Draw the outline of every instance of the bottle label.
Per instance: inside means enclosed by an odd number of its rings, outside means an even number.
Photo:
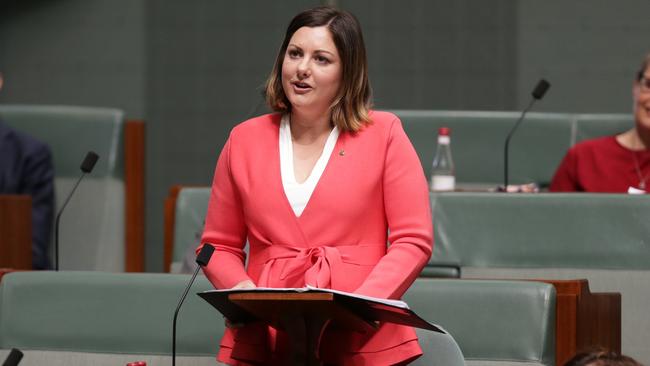
[[[432,176],[430,189],[433,191],[453,191],[455,188],[455,176],[451,175],[435,175]]]

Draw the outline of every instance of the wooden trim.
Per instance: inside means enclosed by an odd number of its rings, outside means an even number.
[[[0,196],[0,268],[4,267],[14,269],[32,270],[32,198],[28,195],[5,194]]]
[[[591,293],[587,279],[571,280],[543,280],[536,280],[554,285],[556,292],[556,365],[562,365],[578,352],[594,347],[602,347],[620,354],[621,350],[621,293]]]
[[[145,156],[145,125],[143,120],[128,120],[125,124],[124,158],[125,196],[125,272],[143,272],[145,262],[144,257],[145,253],[144,240],[145,216],[145,201],[144,197],[145,191],[144,178]]]
[[[171,264],[173,253],[174,236],[175,212],[176,203],[180,190],[184,187],[181,185],[173,185],[170,189],[164,203],[164,248],[163,269],[166,273],[171,271]]]

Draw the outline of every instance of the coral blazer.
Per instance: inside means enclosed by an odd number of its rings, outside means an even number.
[[[280,114],[264,115],[241,123],[232,130],[218,160],[201,243],[215,246],[215,252],[204,272],[215,288],[229,288],[248,278],[261,287],[302,287],[307,284],[323,288],[329,288],[382,298],[399,299],[414,281],[431,255],[433,242],[432,224],[427,185],[420,162],[397,117],[391,113],[372,111],[370,115],[372,123],[355,133],[341,132],[328,163],[302,215],[296,217],[285,195],[280,174],[279,141]],[[422,353],[413,328],[383,323],[376,332],[364,334],[328,328],[321,338],[320,349],[321,358],[327,363],[356,365],[361,364],[392,364],[416,358]],[[228,329],[222,340],[218,359],[229,364],[272,363],[284,352],[281,333],[261,326],[252,325],[237,329]],[[244,246],[248,240],[250,257],[246,269]]]

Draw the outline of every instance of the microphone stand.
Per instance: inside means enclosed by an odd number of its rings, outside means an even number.
[[[503,191],[507,192],[509,173],[508,171],[509,165],[508,159],[509,155],[509,142],[515,131],[521,123],[529,109],[531,108],[537,99],[532,98],[528,105],[523,111],[520,117],[515,124],[508,134],[505,142],[504,151],[504,162],[505,166],[504,171],[504,182]]]
[[[56,217],[55,224],[55,271],[59,271],[59,233],[60,219],[63,212],[84,176],[92,171],[99,157],[95,152],[89,151],[86,155],[80,167],[82,174],[78,179],[76,183],[63,204]]]
[[[214,247],[209,244],[204,244],[196,259],[197,265],[192,277],[184,291],[175,310],[173,318],[172,349],[172,366],[175,366],[176,356],[176,331],[177,319],[179,311],[201,267],[205,267],[209,262],[214,251]]]
[[[176,337],[177,319],[179,311],[190,289],[191,285],[186,287],[175,310],[173,318],[173,335],[172,358],[172,365],[175,366],[176,350]],[[197,265],[195,270],[190,281],[190,284],[193,283],[201,267],[200,265]]]
[[[72,190],[66,199],[64,203],[58,213],[56,217],[55,224],[55,271],[59,271],[59,224],[61,216],[63,212],[81,181],[86,174],[87,173],[83,173],[78,179]]]

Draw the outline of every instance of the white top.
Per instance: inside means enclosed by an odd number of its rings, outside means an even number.
[[[282,182],[285,194],[296,216],[300,217],[308,202],[328,162],[337,141],[339,134],[339,129],[335,126],[330,133],[320,156],[307,179],[302,183],[298,183],[295,178],[294,170],[293,151],[293,146],[289,120],[289,115],[285,114],[281,120],[279,135],[279,146],[281,173]]]

